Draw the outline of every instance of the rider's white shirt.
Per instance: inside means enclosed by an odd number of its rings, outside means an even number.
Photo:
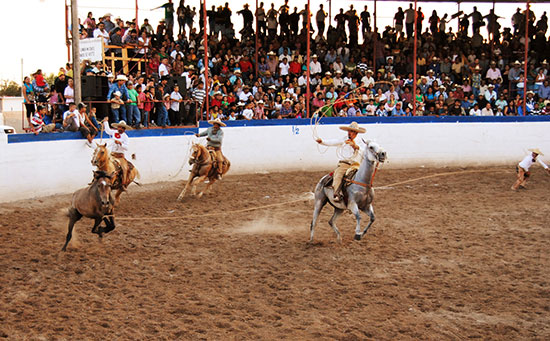
[[[536,162],[537,162],[542,165],[544,169],[548,169],[548,166],[539,158],[538,157],[534,163],[532,156],[533,155],[528,155],[519,163],[519,167],[523,168],[524,170],[528,171],[531,166]]]
[[[364,144],[360,139],[358,140],[356,139],[354,140],[359,149],[354,151],[353,147],[345,143],[348,138],[347,136],[343,136],[339,138],[322,140],[321,144],[327,146],[335,146],[340,147],[339,153],[340,161],[348,162],[353,163],[362,163],[362,152],[366,146]]]
[[[129,138],[127,134],[125,133],[120,134],[117,130],[111,129],[108,123],[109,122],[104,122],[104,132],[111,136],[113,140],[110,144],[111,151],[115,153],[120,153],[124,154],[128,149],[129,142]],[[117,140],[121,142],[121,144],[118,144],[113,141],[117,141]]]

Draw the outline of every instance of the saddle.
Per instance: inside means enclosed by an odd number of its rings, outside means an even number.
[[[124,158],[113,157],[113,162],[115,166],[116,172],[118,176],[116,176],[113,182],[112,188],[126,188],[130,183],[124,183],[124,179],[128,181],[129,176],[130,172],[134,169],[134,165],[129,161]]]
[[[357,168],[349,168],[346,172],[342,184],[342,191],[343,195],[345,193],[344,189],[348,187],[353,179],[358,170]],[[332,173],[329,173],[329,177],[324,185],[327,186],[332,186],[334,172],[330,172]]]

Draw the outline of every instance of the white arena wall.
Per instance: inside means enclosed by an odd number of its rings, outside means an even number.
[[[368,130],[362,137],[376,140],[387,152],[389,158],[385,167],[400,168],[425,166],[430,167],[508,165],[512,167],[524,156],[528,148],[537,147],[550,154],[550,120],[513,122],[366,123],[360,124]],[[93,151],[86,146],[83,139],[76,139],[49,141],[35,141],[33,135],[23,142],[8,142],[6,135],[0,135],[0,202],[5,202],[71,192],[88,184],[91,178],[93,168],[90,162]],[[224,128],[224,153],[231,161],[231,174],[295,171],[332,170],[337,162],[336,149],[319,146],[314,142],[309,120],[291,120],[299,123],[295,125],[239,126]],[[131,137],[130,151],[126,155],[136,154],[136,159],[132,160],[141,174],[141,183],[150,183],[179,180],[173,185],[181,187],[189,173],[187,160],[189,143],[193,138],[189,131],[183,135]],[[333,138],[345,133],[337,128],[345,122],[340,121],[335,124],[318,125],[317,131],[320,138]],[[206,129],[201,125],[200,131]]]

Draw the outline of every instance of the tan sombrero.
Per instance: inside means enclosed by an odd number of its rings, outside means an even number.
[[[121,120],[121,121],[117,123],[113,123],[112,126],[112,127],[117,128],[121,127],[127,130],[131,130],[132,128],[131,126],[127,125],[125,121],[123,120]]]
[[[340,126],[339,128],[342,130],[348,131],[352,131],[358,133],[365,133],[366,131],[366,129],[361,127],[354,121],[348,126]]]
[[[220,118],[217,118],[213,120],[209,120],[208,123],[213,125],[216,124],[217,124],[223,127],[226,127],[226,124],[221,121]]]
[[[544,155],[538,148],[533,148],[528,150],[531,151],[529,152],[535,153],[541,156],[545,156]]]

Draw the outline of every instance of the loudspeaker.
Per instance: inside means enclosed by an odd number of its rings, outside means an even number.
[[[179,91],[181,95],[185,98],[187,94],[187,89],[186,87],[187,83],[185,77],[178,76],[176,77],[172,77],[168,80],[167,85],[167,87],[171,93],[173,90],[174,85],[177,84],[179,87]],[[165,91],[166,93],[166,88]]]
[[[82,86],[82,97],[94,98],[100,100],[105,100],[107,96],[109,89],[108,80],[106,76],[82,76],[81,82]]]

